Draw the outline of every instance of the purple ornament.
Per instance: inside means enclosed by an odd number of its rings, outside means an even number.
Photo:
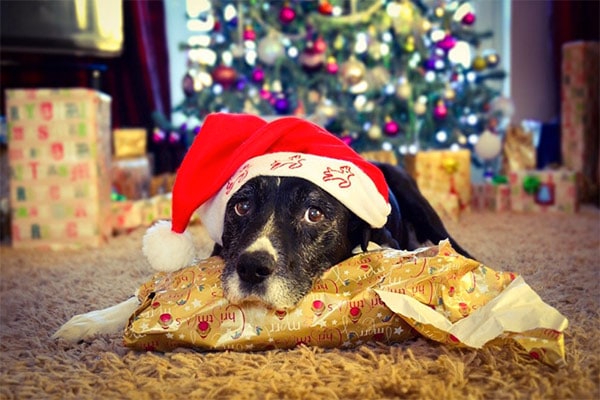
[[[274,108],[277,113],[281,115],[283,114],[287,114],[289,111],[289,101],[284,96],[280,96],[275,100],[274,104]]]

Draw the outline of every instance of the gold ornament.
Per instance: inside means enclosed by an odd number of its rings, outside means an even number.
[[[368,129],[367,133],[368,137],[373,140],[377,140],[381,139],[382,135],[382,130],[380,126],[376,124],[374,124]]]
[[[427,109],[426,102],[421,101],[417,101],[414,106],[414,110],[417,115],[423,115],[426,113]]]
[[[396,94],[397,98],[404,100],[410,99],[412,91],[412,88],[410,84],[407,79],[402,79],[398,85],[396,89]]]
[[[340,77],[343,83],[348,86],[352,86],[357,84],[363,80],[365,76],[366,72],[366,68],[364,64],[359,60],[352,56],[349,60],[342,64],[340,71]]]
[[[485,58],[479,55],[475,57],[472,62],[472,66],[473,70],[477,71],[481,71],[485,69],[487,65]]]

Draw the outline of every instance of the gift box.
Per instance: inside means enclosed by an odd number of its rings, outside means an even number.
[[[564,332],[568,322],[559,312],[544,303],[522,279],[514,273],[495,271],[479,262],[458,255],[445,239],[439,245],[410,252],[391,249],[382,249],[356,255],[334,266],[315,281],[311,290],[293,309],[272,309],[255,301],[239,304],[230,303],[224,296],[220,278],[224,264],[222,259],[213,257],[181,270],[169,273],[161,272],[139,288],[138,295],[141,304],[131,317],[124,333],[125,346],[144,351],[169,351],[179,347],[191,347],[202,350],[228,350],[245,351],[292,348],[299,345],[348,348],[368,342],[391,344],[401,342],[419,335],[447,345],[480,348],[487,344],[499,344],[513,340],[534,357],[555,366],[564,365]]]
[[[151,163],[147,155],[139,157],[122,159],[113,159],[111,168],[112,184],[112,189],[129,200],[137,200],[149,197],[152,177]]]
[[[539,212],[574,212],[578,211],[577,173],[566,169],[559,170],[527,171],[518,171],[509,173],[509,178],[511,193],[510,200],[512,211]]]
[[[111,205],[111,223],[114,233],[119,233],[126,232],[141,227],[149,226],[159,219],[171,219],[171,193],[157,195],[148,199],[136,200],[113,201]]]
[[[510,201],[511,195],[510,185],[508,183],[492,182],[484,182],[486,183],[472,184],[472,194],[471,205],[472,209],[481,211],[485,210],[497,212],[510,211],[511,209],[511,205]]]
[[[144,156],[146,153],[147,134],[145,129],[141,128],[122,128],[113,130],[113,140],[114,158],[135,158]]]
[[[404,159],[404,166],[415,180],[420,190],[431,203],[438,213],[449,216],[454,219],[458,218],[459,213],[469,208],[471,199],[471,180],[470,175],[471,155],[469,150],[436,150],[419,152],[413,155],[407,155]],[[458,205],[454,207],[455,199],[457,197]],[[447,206],[445,202],[450,202]]]
[[[111,228],[106,222],[110,216],[110,173],[111,155],[110,132],[110,96],[88,89],[64,89],[6,90],[9,160],[11,173],[10,186],[10,197],[12,216],[12,246],[17,247],[33,247],[57,249],[99,245],[109,237]]]
[[[600,121],[599,117],[600,109],[599,93],[600,47],[600,42],[571,42],[563,45],[562,52],[561,91],[561,132],[562,164],[568,169],[581,173],[581,180],[579,184],[580,195],[583,201],[598,200],[600,148]]]
[[[526,129],[520,125],[510,125],[507,129],[503,142],[502,149],[502,172],[507,175],[510,171],[527,170],[536,168],[536,148],[534,144],[534,133]]]

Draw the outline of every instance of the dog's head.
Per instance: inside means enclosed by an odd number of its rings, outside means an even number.
[[[219,254],[226,260],[222,280],[226,296],[231,301],[237,303],[248,300],[257,300],[279,309],[293,307],[310,289],[314,280],[326,270],[349,256],[353,248],[362,242],[367,225],[359,219],[337,200],[317,186],[304,179],[291,177],[268,177],[260,176],[247,181],[228,201],[224,218],[223,245]]]

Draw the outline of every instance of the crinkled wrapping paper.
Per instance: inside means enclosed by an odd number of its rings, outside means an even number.
[[[219,257],[213,257],[171,274],[159,273],[140,288],[138,295],[142,304],[131,317],[125,332],[124,341],[127,346],[141,350],[168,351],[180,346],[209,350],[231,350],[246,351],[279,348],[291,348],[300,344],[325,347],[351,347],[373,341],[393,344],[420,335],[448,345],[480,348],[488,343],[509,340],[515,341],[534,357],[554,366],[562,366],[565,361],[563,334],[568,321],[553,308],[545,304],[521,277],[509,272],[498,272],[480,263],[457,254],[446,240],[438,245],[411,252],[384,249],[358,254],[333,267],[316,281],[312,289],[295,308],[287,310],[270,309],[258,303],[231,304],[223,296],[220,280],[223,263]]]

